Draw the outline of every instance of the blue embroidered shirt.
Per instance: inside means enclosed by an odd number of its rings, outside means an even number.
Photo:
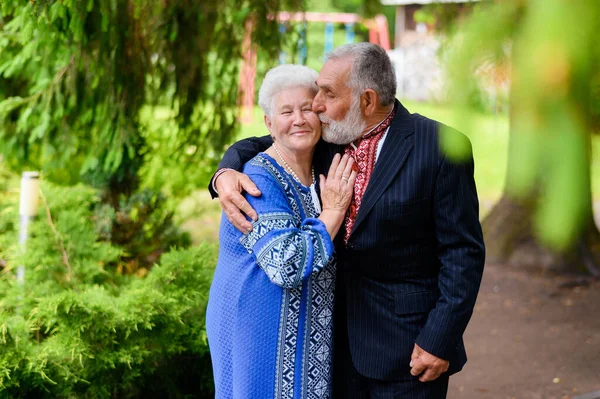
[[[263,193],[259,198],[246,197],[259,215],[251,233],[244,235],[232,226],[225,216],[221,221],[219,258],[211,288],[206,318],[206,325],[213,366],[217,398],[272,398],[281,399],[304,398],[311,399],[331,397],[332,338],[335,273],[332,242],[324,224],[318,218],[310,189],[298,183],[268,155],[261,153],[246,164],[244,170]]]

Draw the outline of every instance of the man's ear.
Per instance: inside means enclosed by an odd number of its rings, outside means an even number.
[[[366,118],[370,117],[375,111],[377,107],[377,99],[378,101],[377,95],[375,91],[371,89],[366,89],[361,96],[361,107]]]

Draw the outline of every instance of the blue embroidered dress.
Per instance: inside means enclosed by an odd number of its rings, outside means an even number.
[[[259,215],[251,233],[245,236],[232,226],[225,216],[221,221],[219,258],[211,288],[206,318],[206,326],[213,367],[216,389],[216,398],[254,399],[331,398],[333,314],[335,279],[335,265],[333,259],[333,244],[324,224],[319,219],[310,189],[298,183],[267,154],[261,153],[245,165],[244,171],[263,193],[259,198],[246,197]]]

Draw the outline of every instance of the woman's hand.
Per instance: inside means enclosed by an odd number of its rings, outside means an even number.
[[[320,174],[320,185],[322,205],[323,210],[319,218],[324,222],[332,238],[336,235],[344,219],[346,211],[350,204],[353,192],[357,172],[353,170],[354,160],[346,154],[342,157],[337,153],[333,160],[327,178]]]
[[[339,154],[336,154],[333,160],[327,178],[320,174],[320,185],[323,210],[331,210],[345,213],[351,201],[355,181],[357,173],[353,169],[354,159],[345,154],[341,159]]]

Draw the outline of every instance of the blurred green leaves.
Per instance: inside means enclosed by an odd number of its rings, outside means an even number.
[[[303,6],[303,0],[192,1],[187,0],[43,1],[28,2],[5,0],[2,4],[0,19],[0,152],[12,169],[34,168],[46,173],[47,177],[60,183],[73,184],[81,180],[109,190],[114,203],[119,194],[131,195],[140,183],[140,171],[146,163],[160,157],[188,168],[212,169],[224,147],[236,133],[239,62],[242,56],[241,46],[245,33],[244,21],[249,15],[259,21],[253,33],[253,41],[263,54],[275,58],[281,43],[277,22],[267,16],[281,9],[297,10]],[[165,150],[160,136],[154,135],[155,120],[142,117],[142,109],[170,109],[168,126],[175,129]],[[181,178],[198,179],[198,173]]]
[[[507,194],[518,197],[535,197],[537,203],[536,228],[541,240],[558,250],[568,248],[586,225],[591,206],[590,175],[590,135],[595,131],[600,99],[597,83],[600,73],[600,48],[597,44],[597,32],[600,27],[600,2],[593,0],[570,1],[560,0],[508,0],[481,4],[466,21],[454,38],[448,54],[448,73],[451,84],[449,97],[456,103],[456,118],[469,118],[469,106],[466,87],[473,84],[475,70],[485,61],[499,65],[509,63],[511,67],[510,117],[511,121],[511,137],[506,187]],[[452,155],[461,151],[448,140],[443,140]]]

